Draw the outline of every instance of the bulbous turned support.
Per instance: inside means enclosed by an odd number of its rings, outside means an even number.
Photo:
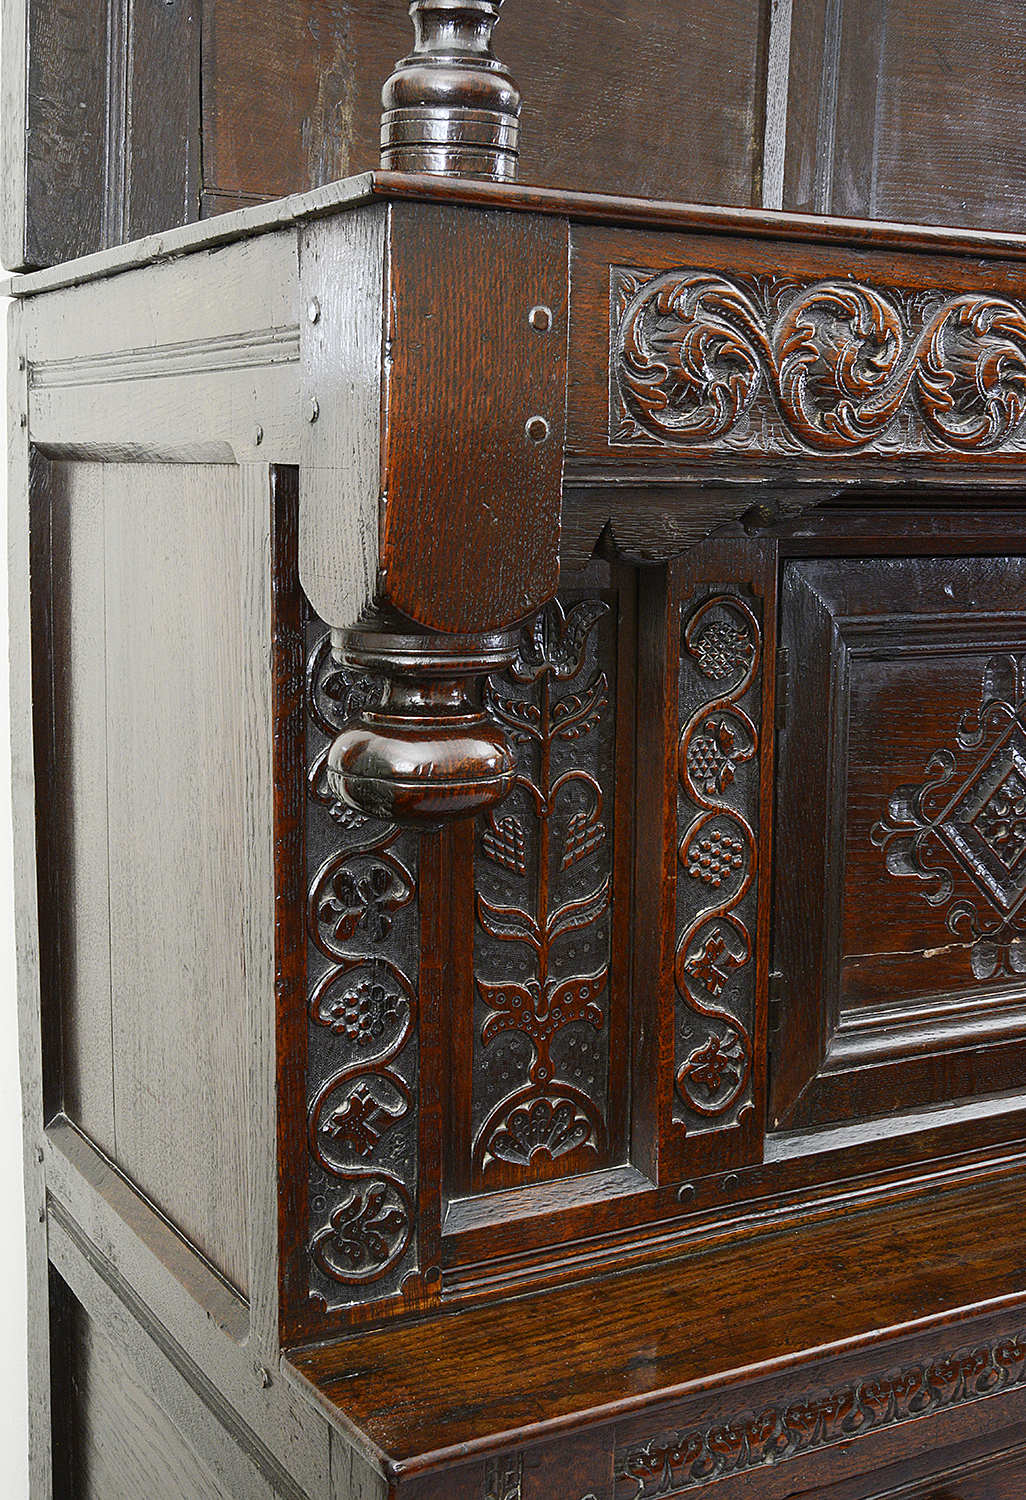
[[[516,179],[521,97],[512,77],[491,52],[491,35],[498,18],[501,0],[414,0],[409,9],[415,32],[415,52],[398,63],[382,90],[381,161],[383,169],[502,180]]]
[[[430,632],[401,634],[378,621],[333,634],[333,656],[343,667],[385,678],[381,702],[344,725],[328,756],[327,780],[333,796],[366,815],[423,828],[435,827],[452,819],[474,815],[499,803],[511,789],[516,767],[514,751],[501,727],[489,718],[481,702],[485,676],[506,666],[517,654],[517,633],[508,631],[484,635],[448,636]]]

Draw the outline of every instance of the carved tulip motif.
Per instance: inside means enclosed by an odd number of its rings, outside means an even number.
[[[575,967],[575,935],[591,934],[608,910],[612,890],[609,874],[599,874],[571,894],[560,882],[570,871],[584,875],[606,838],[601,784],[576,762],[561,771],[555,760],[560,747],[585,742],[599,726],[610,695],[606,674],[598,669],[581,683],[590,636],[609,608],[601,599],[587,598],[567,608],[556,600],[545,607],[522,634],[519,654],[504,677],[491,679],[487,695],[488,706],[522,750],[514,794],[501,815],[491,814],[479,837],[482,857],[512,874],[515,892],[533,887],[532,898],[501,901],[477,894],[477,917],[480,931],[496,941],[491,964],[507,956],[505,978],[477,976],[478,994],[485,1007],[479,1042],[487,1049],[502,1035],[524,1039],[531,1050],[526,1079],[492,1109],[477,1133],[473,1152],[480,1172],[496,1162],[528,1170],[580,1149],[596,1155],[604,1146],[605,1124],[594,1099],[559,1074],[552,1051],[554,1040],[569,1027],[604,1031],[608,962],[582,972]],[[515,690],[518,683],[531,689],[527,697]]]

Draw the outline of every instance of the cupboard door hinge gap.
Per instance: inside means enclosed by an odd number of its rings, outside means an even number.
[[[778,1049],[782,1028],[784,999],[785,995],[785,975],[779,971],[772,971],[768,977],[767,1049],[771,1056]]]
[[[775,697],[775,726],[777,730],[783,729],[787,721],[790,680],[789,654],[787,648],[779,648],[777,654]]]

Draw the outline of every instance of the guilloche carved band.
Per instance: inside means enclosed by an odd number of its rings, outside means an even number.
[[[888,455],[1022,451],[1026,445],[1026,307],[987,293],[883,289],[839,279],[800,284],[782,277],[727,276],[700,269],[654,274],[613,267],[611,273],[610,442],[762,453],[839,455],[867,451]]]

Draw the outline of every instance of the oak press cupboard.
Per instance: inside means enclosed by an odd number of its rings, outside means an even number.
[[[713,1500],[1020,1500],[1026,1480],[1026,548],[1026,16],[1012,0],[711,0],[701,3],[508,0],[492,51],[499,0],[413,0],[329,0],[6,0],[4,20],[16,847],[30,1265],[33,1500],[635,1500],[696,1493]]]

